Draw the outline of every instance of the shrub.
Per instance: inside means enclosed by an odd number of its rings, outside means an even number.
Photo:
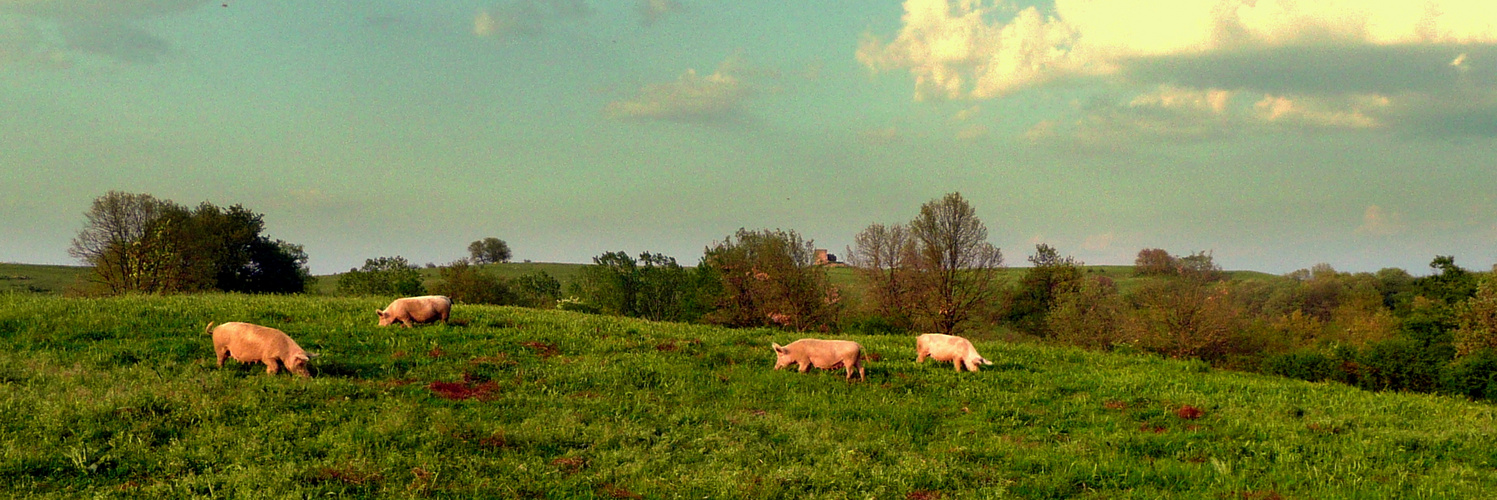
[[[1097,349],[1109,349],[1116,344],[1127,341],[1122,325],[1126,312],[1125,305],[1111,281],[1104,278],[1077,280],[1060,292],[1054,300],[1055,305],[1045,318],[1047,328],[1053,339],[1063,343]]]
[[[1469,354],[1461,359],[1446,366],[1441,378],[1441,388],[1443,392],[1464,395],[1473,399],[1497,399],[1497,350],[1483,349]]]
[[[353,269],[339,277],[339,289],[342,293],[352,295],[412,296],[425,294],[419,270],[401,256],[367,259],[361,268]]]
[[[1262,369],[1264,373],[1310,381],[1321,381],[1334,378],[1337,373],[1340,363],[1332,357],[1320,352],[1312,351],[1297,351],[1271,356],[1264,360]]]
[[[538,271],[519,276],[510,282],[510,286],[516,297],[516,304],[526,307],[537,308],[550,308],[561,298],[562,287],[559,281],[544,271]]]
[[[438,270],[440,280],[433,285],[433,293],[444,295],[459,303],[504,305],[516,303],[515,294],[511,292],[510,288],[502,279],[484,272],[477,266],[470,265],[467,260],[458,260]]]

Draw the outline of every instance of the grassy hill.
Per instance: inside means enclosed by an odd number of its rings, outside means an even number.
[[[1342,386],[1212,370],[1200,363],[975,339],[980,352],[996,363],[979,373],[954,373],[948,364],[914,364],[913,339],[905,336],[854,336],[873,356],[867,383],[846,383],[839,373],[772,371],[771,341],[788,342],[802,335],[772,330],[735,330],[506,307],[457,306],[454,324],[409,329],[376,327],[368,310],[383,305],[379,299],[218,295],[71,299],[36,294],[0,294],[0,490],[33,497],[136,496],[144,497],[349,495],[534,498],[1214,498],[1483,498],[1497,487],[1497,442],[1493,406],[1431,395],[1368,393]],[[266,375],[260,365],[215,367],[205,323],[238,320],[278,327],[321,356],[312,361],[313,379]]]
[[[67,288],[77,284],[92,268],[73,266],[43,265],[0,263],[0,293],[11,292],[18,292],[60,294]]]

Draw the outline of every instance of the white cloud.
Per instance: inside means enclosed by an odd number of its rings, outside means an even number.
[[[1082,249],[1093,252],[1102,252],[1110,249],[1116,238],[1113,232],[1095,234],[1086,236],[1081,246]]]
[[[1434,127],[1438,120],[1423,119],[1433,110],[1458,112],[1468,132],[1497,134],[1496,108],[1469,112],[1473,95],[1479,104],[1497,100],[1497,72],[1485,61],[1497,60],[1497,2],[1466,0],[1395,1],[1335,0],[1057,0],[1049,11],[974,0],[905,0],[901,30],[886,42],[870,32],[860,42],[855,59],[874,72],[907,70],[915,82],[914,99],[992,99],[1039,87],[1071,83],[1110,85],[1128,90],[1162,85],[1174,88],[1176,97],[1150,91],[1118,109],[1153,111],[1152,120],[1170,120],[1170,115],[1190,122],[1176,128],[1199,137],[1199,118],[1208,110],[1226,118],[1222,125],[1249,123],[1318,128]]]
[[[475,36],[503,39],[538,36],[546,32],[551,25],[579,20],[590,16],[592,11],[583,0],[513,0],[494,5],[477,13],[474,17],[471,31]]]
[[[736,57],[730,57],[713,73],[701,76],[693,69],[689,69],[674,82],[645,85],[634,97],[608,103],[604,109],[605,116],[620,119],[654,119],[689,122],[708,122],[721,120],[741,111],[741,105],[755,93],[755,89],[741,77],[740,65]]]
[[[1376,205],[1369,205],[1364,212],[1362,224],[1354,230],[1357,234],[1375,236],[1389,236],[1402,232],[1407,227],[1403,224],[1401,214],[1385,212],[1382,208]]]

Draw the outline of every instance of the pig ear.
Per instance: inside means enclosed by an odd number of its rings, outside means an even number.
[[[384,311],[379,309],[376,309],[376,312],[377,316],[382,317],[385,315]]]
[[[307,355],[309,359],[311,358],[315,358],[320,356],[320,353],[308,353]]]
[[[776,343],[772,343],[772,348],[777,352],[783,353],[785,350],[783,347]]]

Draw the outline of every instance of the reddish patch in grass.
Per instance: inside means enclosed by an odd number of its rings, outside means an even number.
[[[579,391],[568,396],[572,398],[583,399],[592,399],[597,398],[602,396],[598,393],[593,391]]]
[[[551,465],[556,467],[566,474],[571,475],[576,474],[586,467],[586,463],[584,459],[580,457],[564,457],[551,460]]]
[[[456,400],[477,399],[481,401],[493,400],[499,389],[498,383],[491,381],[476,383],[472,381],[458,382],[447,382],[433,381],[428,385],[428,389],[439,397],[450,400]]]
[[[664,352],[670,352],[678,350],[678,347],[674,341],[668,341],[656,345],[655,348],[657,351]]]
[[[749,414],[750,413],[755,416],[763,416],[767,414],[767,410],[755,409],[754,410],[750,410]]]
[[[439,358],[446,354],[440,347],[435,346],[430,350],[428,351],[427,355],[432,358]]]
[[[390,379],[384,380],[366,381],[366,383],[385,388],[390,388],[402,386],[417,382],[417,379]]]
[[[1192,420],[1200,418],[1204,415],[1204,411],[1190,405],[1184,405],[1175,412],[1176,416],[1182,419],[1188,420]]]
[[[398,359],[406,357],[408,353],[404,351],[397,351],[391,354],[391,359]]]
[[[531,342],[524,342],[523,345],[535,351],[537,355],[543,358],[549,358],[560,354],[559,347],[554,344],[533,341]]]
[[[1122,410],[1128,408],[1128,404],[1122,401],[1114,400],[1110,400],[1105,402],[1103,406],[1107,409],[1118,410]]]
[[[478,444],[485,447],[496,448],[504,448],[508,446],[508,442],[502,432],[495,432],[495,433],[478,441]]]
[[[645,498],[641,495],[630,491],[624,488],[610,483],[602,485],[602,492],[612,498],[629,499],[640,499]]]
[[[1138,429],[1142,432],[1149,432],[1157,434],[1166,432],[1168,430],[1164,427],[1145,423]]]
[[[375,482],[382,480],[382,476],[377,472],[371,472],[361,471],[346,467],[342,468],[323,467],[317,470],[313,477],[314,481],[321,482],[331,482],[336,481],[344,484],[357,485],[362,485]]]
[[[1274,490],[1270,490],[1266,491],[1249,491],[1241,493],[1240,497],[1245,500],[1281,500],[1284,498]]]
[[[864,356],[868,361],[875,362],[881,361],[885,358],[882,355],[876,352],[867,352]]]
[[[935,500],[943,497],[943,495],[940,491],[926,490],[917,490],[909,493],[905,496],[906,500]]]

